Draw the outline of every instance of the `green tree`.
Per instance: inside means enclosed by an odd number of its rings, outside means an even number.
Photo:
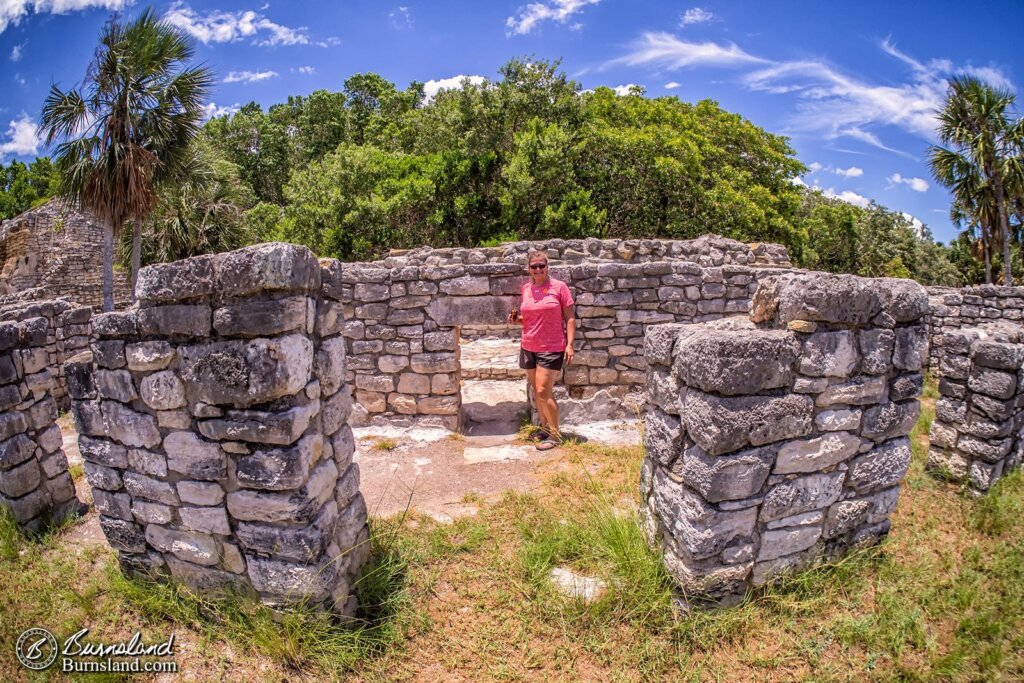
[[[240,177],[252,190],[259,200],[284,205],[283,187],[287,182],[292,168],[293,142],[289,135],[287,125],[265,113],[257,103],[251,101],[234,114],[209,121],[204,128],[204,135],[226,155],[228,159],[239,167]]]
[[[982,224],[988,235],[997,238],[1002,248],[1005,285],[1012,285],[1011,258],[1011,237],[1008,219],[1007,179],[1008,175],[1007,160],[1012,155],[1013,145],[1012,133],[1017,125],[1011,119],[1009,110],[1016,97],[1008,91],[996,88],[972,76],[957,76],[950,79],[946,102],[938,114],[940,142],[951,147],[932,146],[929,153],[931,169],[936,179],[953,191],[955,201],[963,212]]]
[[[158,19],[151,9],[146,10],[134,21],[125,25],[113,20],[105,26],[100,39],[100,46],[87,72],[83,90],[64,90],[54,84],[44,104],[41,126],[48,144],[60,141],[55,154],[62,193],[79,206],[94,213],[104,223],[103,286],[104,310],[113,310],[113,247],[116,236],[128,220],[135,222],[132,253],[132,298],[141,257],[141,226],[158,202],[160,186],[188,172],[189,144],[199,129],[204,105],[214,77],[206,67],[187,68],[195,53],[191,41],[178,29]]]
[[[6,167],[0,166],[0,220],[11,218],[52,198],[57,192],[58,176],[48,157],[36,158],[29,166],[15,159]]]

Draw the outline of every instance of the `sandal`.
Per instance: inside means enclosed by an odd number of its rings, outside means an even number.
[[[536,449],[539,451],[546,451],[551,450],[555,448],[560,444],[554,441],[549,439],[545,439],[536,444]]]
[[[548,431],[542,428],[536,428],[527,438],[528,441],[537,442],[542,442],[548,439],[550,435]]]

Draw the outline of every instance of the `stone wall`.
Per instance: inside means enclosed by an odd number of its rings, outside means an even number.
[[[126,571],[174,578],[197,588],[254,591],[269,604],[305,602],[348,614],[355,608],[352,583],[368,554],[367,510],[359,489],[359,469],[352,461],[355,441],[347,423],[352,402],[345,382],[345,350],[339,317],[329,312],[340,309],[341,269],[337,261],[318,262],[307,248],[283,244],[266,244],[214,256],[203,256],[143,269],[138,282],[138,307],[94,317],[92,351],[66,364],[81,450],[103,530]]]
[[[519,299],[521,287],[528,280],[525,269],[528,250],[536,247],[549,253],[550,275],[567,283],[575,296],[577,321],[576,363],[564,371],[563,384],[555,388],[566,420],[592,413],[599,393],[614,398],[602,404],[622,410],[621,398],[643,386],[647,364],[642,352],[644,327],[655,323],[708,320],[747,312],[758,276],[790,264],[784,248],[777,245],[749,245],[713,236],[687,241],[643,240],[553,240],[542,243],[518,243],[483,249],[420,249],[395,255],[375,263],[342,264],[342,311],[349,362],[347,380],[355,386],[356,420],[363,422],[379,417],[428,416],[449,428],[458,428],[461,407],[459,341],[461,326],[500,326]]]
[[[89,216],[63,206],[58,199],[47,203],[0,224],[0,295],[7,295],[33,288],[42,288],[47,299],[62,297],[100,310],[102,306],[102,266],[103,226]],[[130,300],[129,275],[115,269],[115,303],[121,308]]]
[[[50,369],[47,348],[49,326],[46,318],[34,317],[18,322],[0,322],[0,505],[9,508],[16,522],[25,528],[40,530],[48,520],[58,521],[78,509],[73,482],[68,471],[68,462],[62,450],[63,441],[60,428],[54,423],[58,415],[57,405],[50,392],[53,376]]]
[[[996,480],[1020,465],[1024,443],[1020,432],[1024,424],[1024,328],[1013,326],[953,330],[943,333],[940,391],[941,397],[936,403],[936,416],[931,429],[927,468],[945,478],[966,483],[973,493],[980,494],[988,490]]]
[[[67,410],[70,406],[70,400],[66,391],[63,364],[67,359],[88,348],[91,330],[90,322],[92,314],[91,308],[73,303],[65,299],[50,301],[32,301],[15,305],[0,306],[0,321],[23,321],[41,317],[46,323],[46,342],[45,346],[46,366],[49,371],[51,380],[50,394],[56,402],[58,410]]]
[[[945,332],[958,329],[980,327],[994,324],[1016,326],[1024,326],[1024,287],[1008,287],[993,285],[982,285],[959,289],[929,287],[929,320],[931,347],[928,367],[934,376],[940,374]]]
[[[645,340],[649,401],[644,433],[645,455],[641,472],[642,511],[649,540],[663,547],[666,566],[689,597],[730,602],[784,572],[885,537],[911,455],[907,435],[917,420],[927,349],[926,290],[911,281],[806,273],[763,278],[753,299],[751,320],[736,318],[700,324],[658,325],[648,329]]]

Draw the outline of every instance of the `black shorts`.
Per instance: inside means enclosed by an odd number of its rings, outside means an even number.
[[[546,369],[555,370],[562,370],[565,355],[564,352],[540,353],[525,350],[521,348],[519,356],[519,367],[523,369],[534,369],[539,366]]]

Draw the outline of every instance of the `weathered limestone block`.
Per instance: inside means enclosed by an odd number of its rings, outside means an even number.
[[[736,397],[720,397],[691,389],[687,392],[684,422],[688,433],[708,454],[719,455],[749,445],[757,446],[809,434],[813,428],[813,403],[810,398],[800,395],[773,397],[752,396]]]

